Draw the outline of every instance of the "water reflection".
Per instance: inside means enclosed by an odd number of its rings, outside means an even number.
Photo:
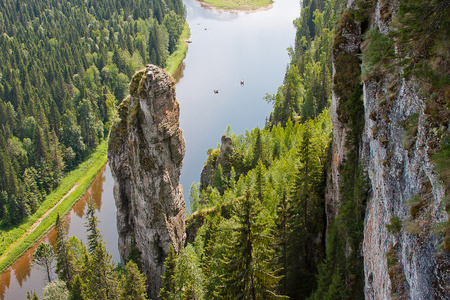
[[[88,201],[93,201],[97,208],[96,215],[99,220],[113,220],[109,222],[99,223],[99,228],[104,236],[104,239],[107,243],[107,249],[112,254],[114,259],[118,261],[119,257],[117,247],[117,233],[115,219],[115,206],[112,192],[114,183],[110,171],[109,166],[105,166],[95,178],[91,185],[83,196],[73,207],[70,213],[65,216],[62,220],[67,227],[69,236],[75,235],[85,241],[85,213]],[[33,254],[37,246],[41,242],[45,242],[50,243],[54,248],[56,243],[56,230],[51,230],[37,243],[31,248],[0,276],[0,299],[26,299],[26,291],[36,291],[37,295],[42,297],[42,290],[46,283],[45,275],[40,269],[32,265]],[[56,278],[56,274],[52,273],[52,278]]]

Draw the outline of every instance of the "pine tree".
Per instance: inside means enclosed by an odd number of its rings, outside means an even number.
[[[50,244],[44,243],[40,243],[36,249],[33,255],[33,265],[36,265],[44,269],[44,271],[46,275],[46,279],[50,282],[52,281],[51,277],[51,273],[53,268],[54,254],[55,256],[53,249]]]
[[[274,250],[270,247],[273,241],[273,237],[265,232],[267,224],[260,219],[261,205],[255,199],[248,189],[246,195],[237,200],[235,215],[237,226],[233,231],[233,239],[230,244],[226,246],[228,250],[223,261],[225,268],[222,287],[219,295],[225,299],[279,299],[283,297],[276,294],[280,278],[276,274],[277,270],[273,266]]]
[[[277,213],[275,221],[275,226],[273,230],[274,242],[274,246],[276,253],[275,259],[280,270],[280,275],[282,275],[280,282],[280,289],[279,287],[280,294],[287,295],[287,285],[286,280],[288,267],[287,254],[287,249],[289,241],[288,224],[289,219],[288,210],[288,203],[285,189],[284,191],[283,189],[281,198],[277,206]]]
[[[263,160],[263,147],[261,134],[261,130],[258,128],[255,129],[256,134],[255,145],[254,143],[253,150],[253,167],[257,166],[259,160]]]
[[[88,245],[89,253],[92,254],[95,252],[98,246],[101,242],[101,236],[100,232],[98,228],[98,221],[96,216],[95,215],[95,207],[92,201],[90,201],[89,200],[86,214],[87,222],[85,223],[88,233],[87,240],[88,238]]]
[[[70,293],[70,300],[84,300],[83,293],[82,295],[83,283],[81,277],[78,275],[76,275],[73,281],[72,287]]]
[[[140,272],[137,265],[131,260],[126,264],[125,273],[122,277],[121,281],[120,296],[120,300],[147,300],[146,291],[146,285],[145,283],[146,279],[144,275]]]
[[[72,284],[72,280],[75,272],[71,257],[70,251],[68,245],[67,230],[62,222],[58,213],[56,221],[55,228],[57,234],[56,241],[56,273],[58,274],[58,278],[65,281],[70,289]]]
[[[171,295],[175,294],[175,279],[174,277],[176,265],[176,255],[172,243],[169,248],[168,256],[164,263],[164,274],[162,277],[162,287],[159,294],[159,297],[164,300],[168,300],[171,299]]]
[[[107,251],[103,242],[102,237],[98,228],[98,221],[94,214],[94,205],[89,201],[86,216],[88,220],[86,224],[88,235],[88,244],[89,252],[84,255],[84,263],[85,273],[82,281],[86,284],[86,293],[85,298],[102,299],[116,299],[119,297],[118,282],[117,274],[114,274],[114,266],[112,261],[112,257]]]

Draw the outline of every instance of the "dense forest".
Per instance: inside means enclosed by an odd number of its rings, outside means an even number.
[[[448,124],[448,51],[442,41],[442,31],[434,30],[425,41],[419,39],[420,34],[439,19],[443,28],[448,28],[448,1],[400,1],[398,17],[395,21],[394,31],[389,35],[380,34],[378,27],[364,33],[363,53],[359,56],[350,56],[340,51],[345,31],[356,22],[366,23],[368,12],[374,9],[371,1],[357,0],[357,10],[346,9],[343,0],[303,0],[301,15],[294,23],[297,28],[295,47],[289,50],[291,59],[282,85],[274,95],[266,95],[265,100],[273,104],[274,109],[264,129],[257,128],[236,136],[229,127],[224,134],[233,146],[221,154],[221,148],[209,149],[204,168],[212,170],[201,184],[192,186],[189,199],[192,210],[187,222],[188,241],[185,248],[176,254],[172,247],[166,260],[162,287],[159,298],[167,299],[362,299],[364,283],[362,248],[365,206],[370,188],[360,155],[361,138],[364,125],[362,83],[369,78],[378,78],[400,65],[407,71],[403,78],[418,77],[422,91],[433,95],[427,105],[431,122]],[[138,271],[140,254],[134,248],[125,269],[112,266],[103,245],[90,207],[88,230],[89,243],[87,248],[74,239],[68,242],[63,226],[58,225],[57,268],[60,280],[66,282],[54,289],[74,299],[145,299],[142,275]],[[334,218],[327,218],[325,198],[327,178],[330,174],[332,127],[329,107],[331,102],[332,84],[334,93],[343,100],[337,109],[338,117],[348,128],[345,144],[346,152],[339,189],[341,196]],[[448,188],[449,133],[436,142],[436,159],[443,167]],[[429,9],[438,16],[429,22],[416,23],[417,15]],[[81,95],[84,87],[72,82],[68,94]],[[85,72],[93,65],[102,70],[97,64],[101,54],[88,54],[91,61]],[[120,99],[109,80],[103,87],[110,90],[112,99]],[[146,49],[144,60],[160,56],[158,51]],[[399,231],[402,225],[393,222],[385,227],[389,231]],[[16,114],[21,110],[14,103],[4,104]],[[14,140],[14,128],[5,123],[4,127]],[[390,107],[384,101],[380,105],[380,114]],[[15,138],[17,143],[26,151],[24,139]],[[450,236],[450,223],[446,222],[444,231]],[[82,139],[82,126],[74,118],[73,125],[79,126]],[[109,52],[113,63],[116,48]],[[332,78],[332,57],[336,72]],[[406,145],[414,137],[405,136]],[[146,38],[159,37],[147,32]],[[400,46],[395,52],[394,41]]]
[[[266,299],[307,299],[336,299],[344,297],[348,291],[344,287],[345,277],[341,269],[333,274],[335,266],[330,266],[330,259],[334,263],[344,258],[341,254],[328,253],[325,241],[326,232],[325,199],[326,178],[329,165],[332,127],[328,108],[331,101],[332,50],[335,27],[343,1],[306,1],[302,3],[301,17],[293,22],[297,28],[295,48],[290,50],[291,62],[286,71],[284,83],[275,95],[266,95],[265,100],[273,103],[274,109],[264,129],[257,128],[237,136],[228,128],[224,134],[232,139],[232,150],[223,155],[218,148],[208,150],[208,158],[204,168],[213,168],[210,178],[202,181],[201,185],[192,185],[190,195],[192,214],[187,220],[188,236],[191,228],[199,228],[196,236],[178,256],[170,255],[166,263],[165,284],[160,296],[164,299]],[[328,244],[337,243],[337,234],[335,230],[328,238]],[[181,274],[192,274],[188,277]]]
[[[0,171],[0,226],[16,225],[35,211],[47,194],[57,186],[64,173],[73,169],[88,156],[108,133],[115,107],[128,94],[128,84],[135,71],[146,63],[153,63],[163,67],[169,55],[175,51],[177,41],[185,25],[183,4],[181,0],[83,1],[27,1],[5,0],[0,3],[0,56],[2,63],[0,67]]]
[[[364,299],[364,281],[362,249],[366,203],[371,189],[363,160],[360,155],[364,124],[363,81],[391,74],[408,79],[417,78],[423,92],[430,96],[426,104],[435,133],[443,131],[441,124],[448,124],[448,53],[444,45],[448,40],[448,1],[400,1],[398,17],[393,20],[393,31],[388,35],[381,34],[376,26],[368,31],[368,17],[374,9],[374,1],[356,1],[356,10],[350,10],[344,6],[344,1],[303,0],[300,18],[294,21],[297,31],[295,47],[289,50],[291,62],[287,68],[283,84],[274,95],[267,94],[264,99],[273,104],[274,109],[264,129],[254,129],[242,135],[234,135],[229,127],[224,134],[232,139],[232,150],[221,153],[222,148],[208,150],[208,159],[205,163],[204,174],[209,175],[200,185],[192,185],[190,195],[192,214],[187,220],[188,243],[184,250],[177,254],[171,253],[167,260],[163,288],[160,295],[162,299],[315,299]],[[345,141],[346,155],[340,168],[341,176],[339,186],[340,200],[336,207],[329,207],[325,204],[326,182],[330,172],[331,124],[329,117],[332,90],[342,100],[337,108],[337,118],[348,128]],[[362,28],[363,49],[355,56],[347,55],[340,47],[346,39],[345,34],[359,21]],[[442,139],[436,138],[434,159],[448,188],[448,180],[448,135],[442,133]],[[386,227],[389,232],[399,231],[402,225],[395,217]],[[418,126],[411,123],[403,143],[414,143],[414,138],[409,132]],[[393,271],[389,270],[395,293],[400,289]],[[380,115],[390,107],[384,102],[380,99]],[[443,232],[449,232],[450,224],[446,222]],[[425,22],[417,22],[421,13]],[[400,65],[406,72],[398,74]],[[385,18],[391,17],[385,8]],[[394,52],[394,42],[400,46]],[[335,69],[332,77],[332,58]],[[425,33],[426,39],[418,38]]]

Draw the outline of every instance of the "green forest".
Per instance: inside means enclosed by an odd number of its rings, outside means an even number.
[[[176,45],[185,25],[183,4],[181,0],[81,1],[25,1],[5,0],[0,3],[0,57],[2,62],[0,69],[0,174],[0,228],[16,226],[36,211],[43,199],[56,187],[63,176],[85,159],[108,134],[115,108],[128,93],[128,84],[132,75],[147,62],[164,67],[168,56],[176,50]]]
[[[384,35],[376,28],[365,28],[368,16],[374,8],[371,0],[356,0],[356,10],[347,9],[343,0],[302,0],[300,17],[293,22],[297,30],[294,47],[288,49],[291,61],[286,70],[284,81],[275,94],[266,94],[264,99],[274,106],[264,128],[255,128],[237,136],[229,126],[224,133],[232,142],[232,147],[220,164],[220,146],[209,150],[205,166],[214,169],[206,184],[192,184],[189,199],[191,211],[186,221],[188,239],[185,248],[178,253],[171,248],[165,262],[165,272],[159,297],[164,300],[189,299],[364,299],[362,243],[364,232],[364,215],[370,186],[359,154],[364,123],[363,81],[395,72],[400,65],[405,71],[403,78],[418,77],[422,92],[432,95],[426,104],[431,124],[448,123],[448,86],[449,82],[448,53],[448,1],[399,1],[399,10],[392,33]],[[63,174],[77,166],[108,133],[113,109],[126,95],[128,82],[135,69],[148,61],[163,66],[169,54],[173,52],[184,23],[182,2],[106,1],[40,1],[9,1],[2,5],[1,68],[0,78],[1,172],[7,175],[0,178],[0,216],[4,227],[32,213],[45,195],[55,187]],[[110,255],[106,252],[91,204],[88,210],[88,244],[84,245],[76,238],[68,238],[64,225],[57,221],[58,238],[56,250],[42,243],[35,254],[35,263],[45,267],[48,260],[55,260],[59,280],[48,284],[43,299],[54,299],[55,295],[63,295],[61,299],[147,299],[145,279],[140,271],[140,252],[133,246],[126,266],[112,264]],[[328,208],[325,202],[326,184],[331,165],[332,123],[329,115],[332,91],[343,100],[337,108],[338,118],[348,129],[345,145],[347,152],[343,165],[338,208]],[[345,33],[356,22],[363,23],[363,52],[353,57],[339,50]],[[442,134],[433,158],[439,163],[447,190],[449,185],[448,163],[450,154],[449,135]],[[447,31],[433,31],[424,42],[417,38],[438,19]],[[416,17],[431,8],[433,21],[417,24]],[[447,221],[445,248],[450,250],[450,223]],[[380,115],[390,107],[385,98],[380,105]],[[327,219],[327,209],[336,209],[336,217]],[[388,230],[395,231],[399,224],[391,223]],[[29,299],[37,299],[36,295],[29,294]],[[394,52],[395,42],[400,47]]]
[[[75,236],[68,237],[67,229],[58,216],[55,226],[57,234],[55,251],[50,244],[44,243],[39,244],[33,256],[33,264],[41,268],[47,276],[48,283],[44,290],[43,300],[68,299],[95,299],[140,300],[147,299],[145,277],[138,268],[139,260],[135,259],[140,256],[135,252],[130,253],[130,261],[125,265],[115,265],[111,256],[107,251],[98,227],[98,223],[95,213],[95,205],[89,201],[86,213],[87,219],[86,227],[87,233],[87,246]],[[27,299],[34,300],[39,298],[36,293],[27,292]],[[56,272],[58,276],[55,281],[51,276],[52,268],[56,261]]]

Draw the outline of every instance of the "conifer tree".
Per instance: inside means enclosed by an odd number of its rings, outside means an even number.
[[[42,268],[44,271],[46,275],[46,279],[50,282],[52,281],[51,277],[52,269],[53,271],[54,253],[53,249],[50,244],[44,243],[40,243],[36,249],[33,255],[33,264],[38,266]]]
[[[223,261],[225,266],[224,270],[222,287],[219,296],[225,299],[279,299],[283,297],[276,294],[280,278],[276,274],[277,271],[273,264],[274,251],[270,246],[273,241],[273,237],[264,231],[267,225],[260,219],[261,205],[253,196],[249,189],[246,194],[238,200],[236,204],[235,215],[237,226],[233,231],[233,240],[226,246],[228,250]]]
[[[162,277],[162,287],[160,291],[159,296],[161,299],[166,300],[171,299],[170,296],[176,292],[175,289],[175,281],[174,277],[176,265],[176,256],[173,245],[171,244],[169,248],[168,256],[165,261],[164,264],[164,274]]]
[[[73,281],[72,287],[70,293],[70,300],[84,300],[84,298],[82,294],[83,284],[81,277],[78,275],[76,275]]]
[[[98,228],[98,221],[94,214],[94,206],[92,202],[89,201],[86,216],[88,220],[86,224],[88,235],[88,243],[89,253],[85,253],[85,266],[86,272],[83,280],[86,284],[86,293],[84,297],[96,299],[117,299],[119,295],[118,286],[119,282],[117,276],[114,272],[114,266],[112,261],[112,257],[107,251],[103,242],[102,237]]]
[[[120,296],[120,300],[147,300],[146,291],[146,285],[145,283],[146,279],[144,275],[139,271],[138,267],[134,261],[130,260],[127,264],[125,269],[125,273],[122,277],[121,281]]]
[[[253,147],[253,167],[255,167],[258,163],[258,161],[263,159],[263,147],[261,134],[261,130],[258,128],[255,129],[256,134],[256,138],[255,143]]]
[[[57,234],[56,241],[56,273],[58,274],[58,278],[65,281],[69,288],[71,287],[72,281],[74,274],[74,267],[72,262],[68,244],[67,230],[61,220],[58,213],[56,221],[55,228]]]

